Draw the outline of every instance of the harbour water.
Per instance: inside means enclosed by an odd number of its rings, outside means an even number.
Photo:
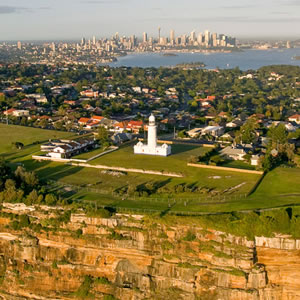
[[[238,67],[242,70],[258,69],[263,66],[284,64],[300,66],[300,60],[292,59],[296,56],[300,56],[300,48],[296,48],[294,49],[281,49],[259,50],[246,50],[242,52],[222,53],[176,53],[176,56],[164,56],[163,53],[134,53],[123,57],[119,57],[117,62],[110,63],[110,67],[118,67],[122,66],[131,67],[163,67],[174,66],[182,63],[201,62],[205,63],[207,69],[221,68],[222,69],[230,69]]]

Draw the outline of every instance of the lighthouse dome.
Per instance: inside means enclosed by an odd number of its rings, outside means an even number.
[[[149,118],[149,124],[155,124],[155,117],[152,113],[151,116]]]

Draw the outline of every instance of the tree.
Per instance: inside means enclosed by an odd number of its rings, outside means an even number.
[[[98,139],[102,145],[108,142],[109,140],[108,132],[106,128],[102,126],[100,126],[98,130]]]
[[[254,118],[249,118],[242,127],[241,127],[239,132],[237,133],[236,142],[241,143],[239,142],[246,143],[253,143],[256,139],[256,130],[259,126],[256,119]]]
[[[282,145],[286,144],[288,140],[287,131],[284,124],[280,124],[277,126],[271,126],[268,132],[268,137],[269,135],[272,145],[272,147],[276,147],[281,144]]]
[[[36,189],[32,190],[30,194],[28,195],[26,201],[27,199],[26,203],[28,204],[32,204],[37,203],[39,195],[38,194],[36,190],[34,190]]]
[[[57,202],[57,197],[53,194],[47,194],[45,198],[45,201],[46,205],[55,205]]]

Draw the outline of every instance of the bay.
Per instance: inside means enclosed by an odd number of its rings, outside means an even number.
[[[252,69],[255,70],[263,66],[272,65],[278,65],[283,64],[300,66],[300,61],[292,58],[296,56],[300,56],[300,48],[296,48],[292,49],[281,49],[259,50],[244,50],[243,52],[221,53],[193,53],[189,52],[185,53],[176,53],[176,56],[164,56],[163,53],[135,53],[122,57],[118,57],[118,61],[108,64],[112,67],[119,67],[123,66],[130,67],[140,67],[144,68],[149,67],[165,67],[174,66],[182,63],[201,62],[205,63],[207,69],[213,69],[217,68],[224,69],[230,69],[238,67],[242,70],[248,70]]]

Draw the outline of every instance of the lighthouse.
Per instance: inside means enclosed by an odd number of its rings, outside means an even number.
[[[153,114],[149,117],[148,134],[148,139],[147,144],[140,142],[134,146],[134,153],[137,154],[153,155],[162,156],[167,156],[171,154],[171,146],[166,144],[161,145],[157,145],[157,129],[156,122],[155,118]]]

